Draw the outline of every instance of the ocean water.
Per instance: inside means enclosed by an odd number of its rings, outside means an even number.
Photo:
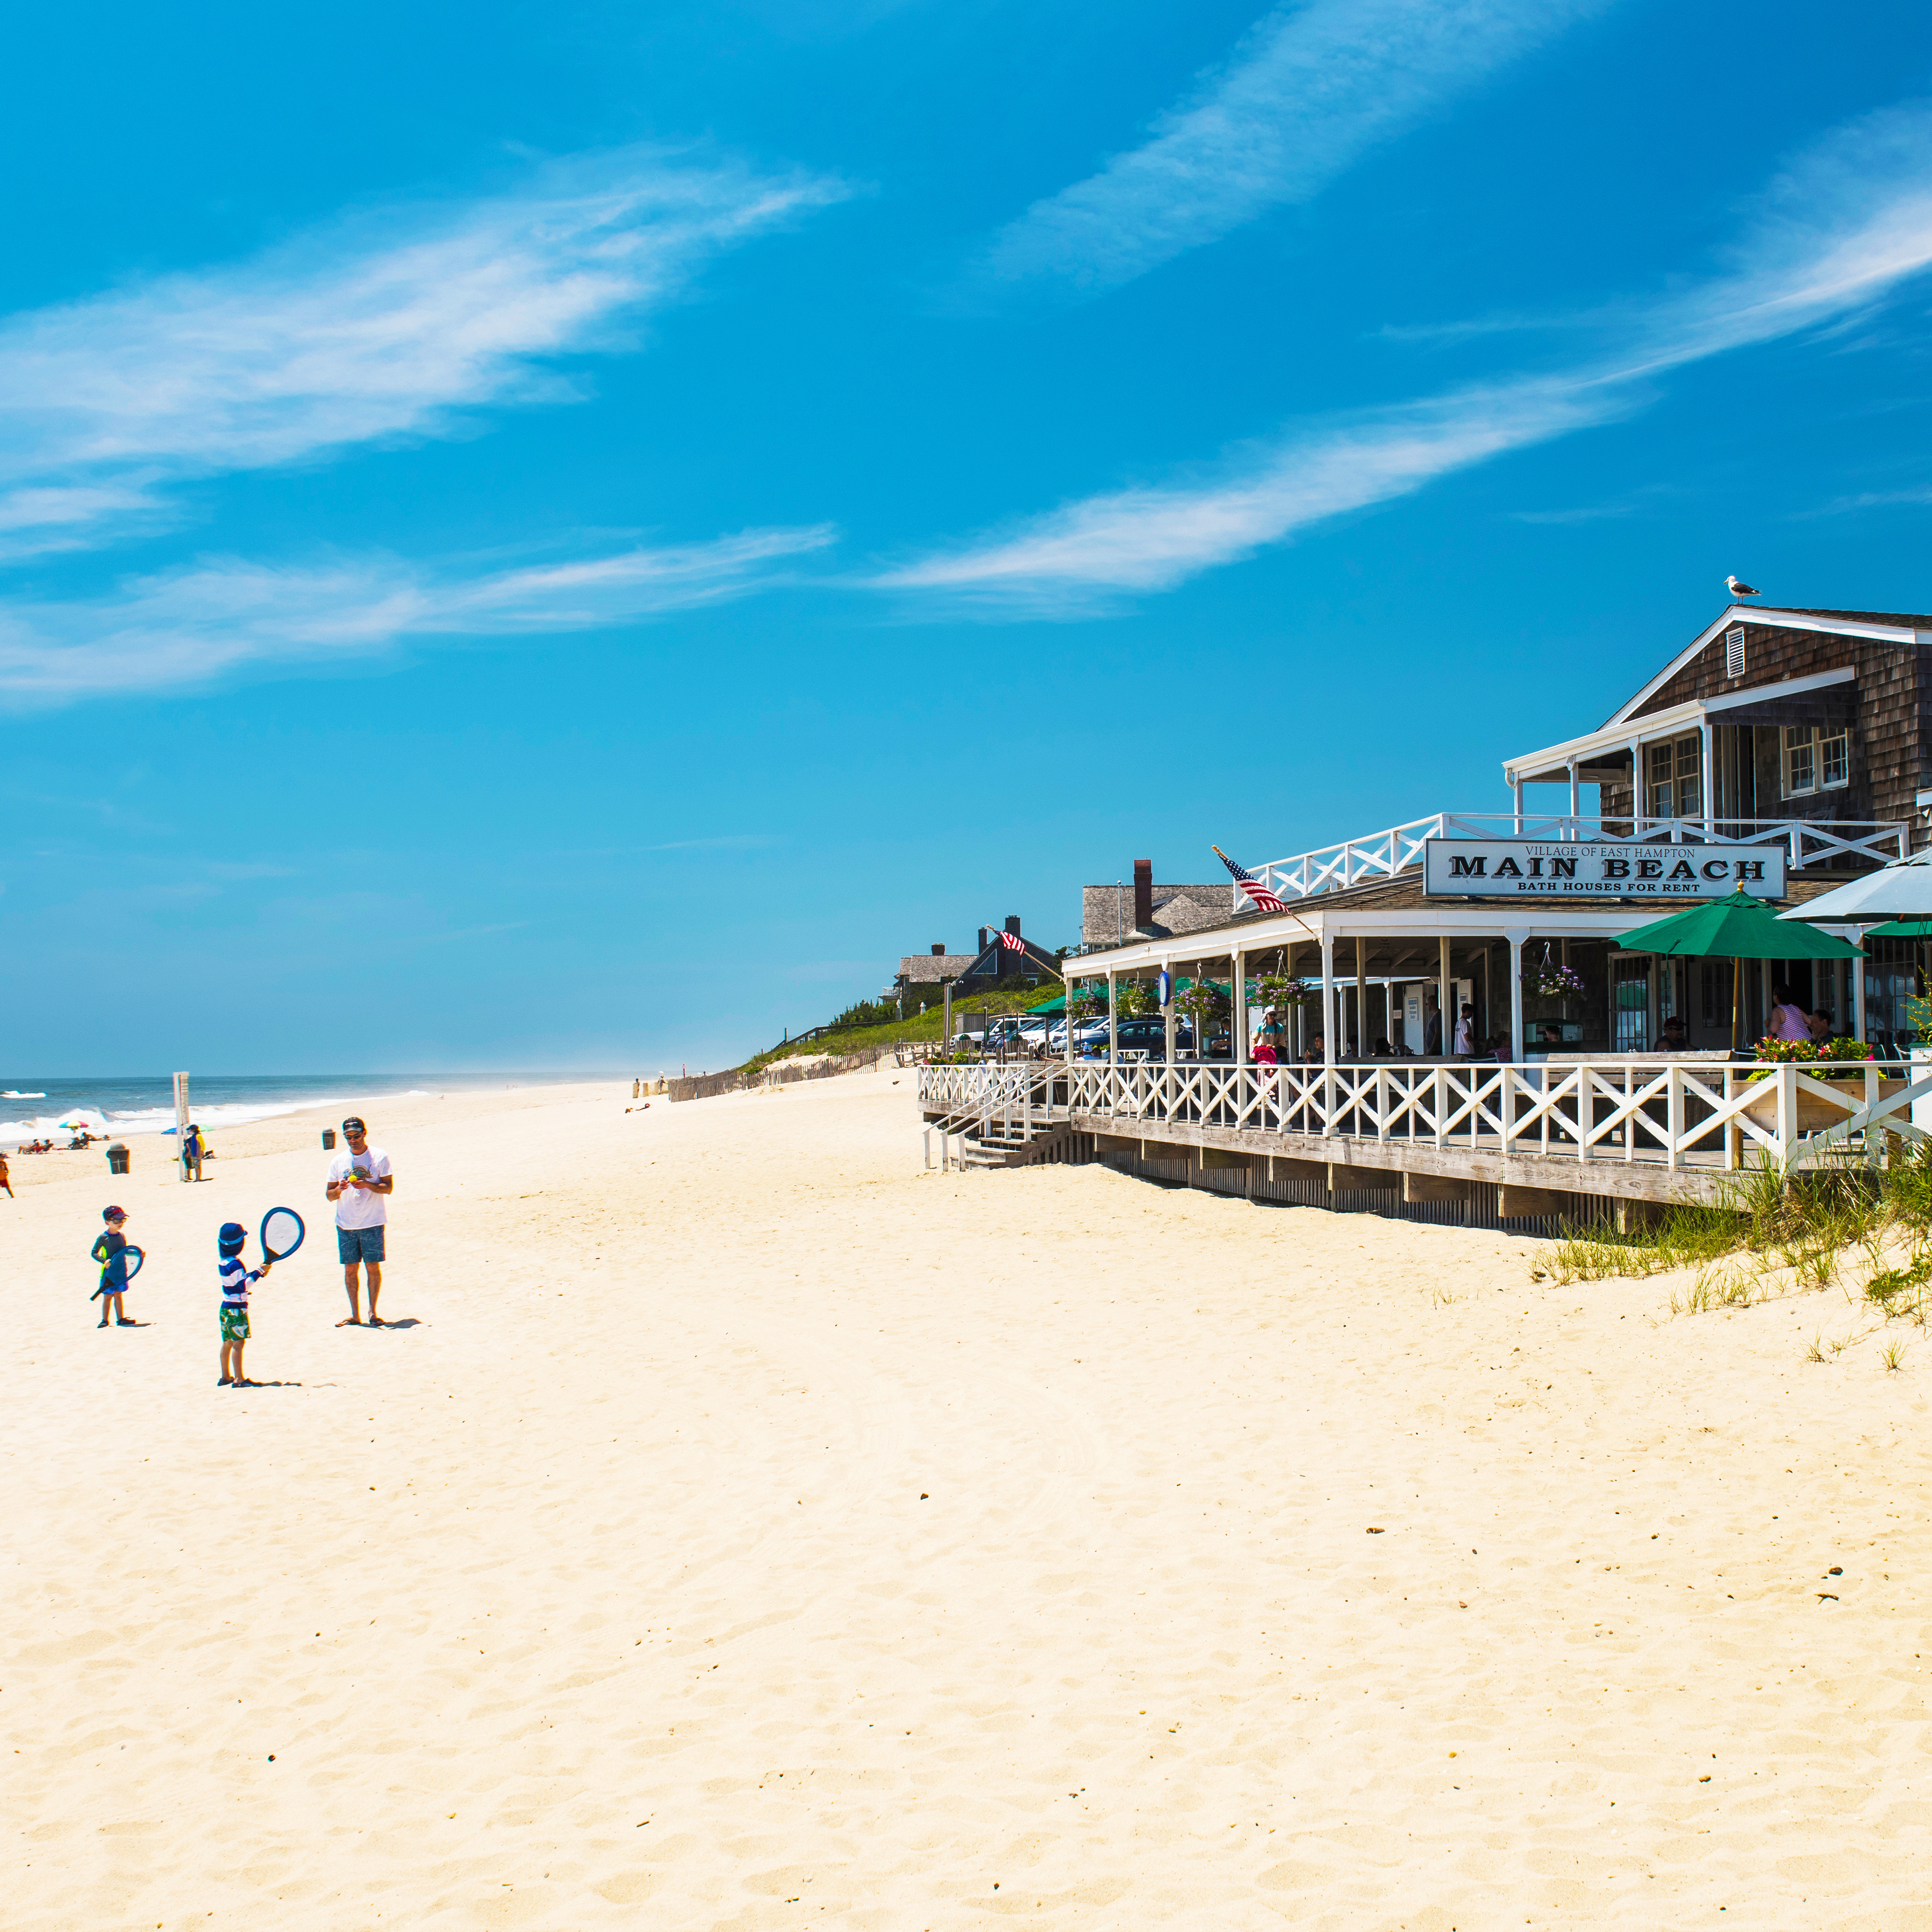
[[[484,1090],[613,1078],[591,1072],[520,1073],[361,1076],[353,1074],[230,1076],[190,1074],[190,1117],[212,1139],[221,1127],[325,1105],[374,1106],[382,1096]],[[64,1145],[78,1122],[95,1134],[120,1138],[144,1134],[173,1134],[175,1123],[172,1075],[77,1078],[0,1075],[0,1147],[44,1137]]]

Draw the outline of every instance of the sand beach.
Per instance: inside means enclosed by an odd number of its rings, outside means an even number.
[[[20,1160],[0,1219],[10,1301],[4,1395],[8,1602],[1,1690],[15,1928],[669,1928],[1274,1927],[1444,1932],[1519,1926],[1929,1928],[1928,1340],[1910,1329],[1901,1370],[1882,1367],[1873,1320],[1835,1288],[1737,1312],[1672,1317],[1673,1278],[1564,1286],[1532,1278],[1533,1242],[1164,1189],[1089,1167],[922,1173],[912,1076],[882,1071],[632,1113],[628,1082],[385,1100],[366,1111],[397,1172],[382,1330],[346,1329],[315,1114],[230,1130],[194,1188],[144,1144],[124,1180],[94,1157]],[[256,1292],[249,1390],[218,1389],[214,1227],[286,1202],[308,1217],[308,1244]],[[96,1330],[87,1249],[112,1198],[150,1260],[127,1300],[143,1329]]]

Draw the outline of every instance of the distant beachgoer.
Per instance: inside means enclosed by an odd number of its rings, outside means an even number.
[[[1454,1033],[1454,1052],[1456,1057],[1468,1058],[1472,1052],[1474,1032],[1474,1010],[1472,1004],[1465,1003],[1460,1008],[1460,1013]]]
[[[103,1300],[103,1312],[98,1327],[109,1326],[110,1315],[117,1325],[136,1325],[125,1318],[122,1297],[126,1285],[126,1262],[122,1252],[128,1246],[123,1231],[127,1217],[124,1209],[112,1205],[102,1212],[106,1228],[91,1250],[91,1256],[101,1268],[95,1295]]]
[[[1781,984],[1773,986],[1774,1006],[1771,1018],[1771,1036],[1784,1042],[1809,1042],[1812,1038],[1809,1016],[1796,1004],[1789,988]]]
[[[386,1152],[367,1144],[365,1122],[352,1115],[342,1123],[347,1148],[332,1162],[326,1197],[335,1204],[339,1256],[343,1265],[351,1315],[337,1325],[363,1325],[358,1303],[358,1267],[367,1270],[369,1325],[382,1325],[376,1310],[385,1255],[386,1198],[394,1190],[392,1166]]]
[[[241,1255],[248,1238],[247,1230],[238,1223],[224,1223],[218,1232],[218,1270],[221,1287],[220,1313],[220,1385],[248,1386],[243,1366],[243,1352],[250,1334],[248,1308],[250,1285],[266,1274],[272,1264],[266,1262],[260,1270],[248,1271]]]
[[[205,1144],[198,1125],[190,1123],[186,1129],[181,1143],[180,1156],[186,1178],[198,1181],[202,1178],[201,1168],[206,1151]]]
[[[0,1188],[4,1188],[10,1198],[15,1198],[11,1187],[7,1160],[4,1153],[0,1151]]]

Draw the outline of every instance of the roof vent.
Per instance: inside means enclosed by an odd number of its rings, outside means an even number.
[[[1726,634],[1726,676],[1728,680],[1743,677],[1745,671],[1745,630],[1742,626],[1729,630]]]

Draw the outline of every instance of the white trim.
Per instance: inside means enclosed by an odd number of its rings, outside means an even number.
[[[1742,688],[1702,700],[1690,700],[1663,711],[1629,719],[1621,730],[1610,725],[1582,737],[1503,761],[1505,774],[1521,782],[1566,782],[1569,764],[1588,762],[1593,752],[1627,752],[1634,729],[1642,743],[1680,735],[1700,725],[1708,713],[1776,700],[1856,680],[1856,667],[1843,666],[1805,676]]]

